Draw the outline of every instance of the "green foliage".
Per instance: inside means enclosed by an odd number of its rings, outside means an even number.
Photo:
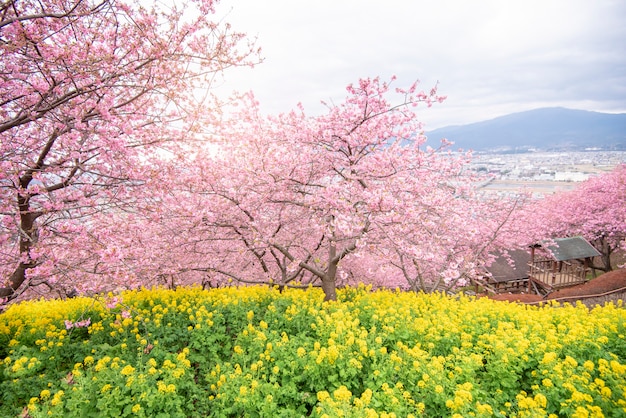
[[[31,416],[98,417],[295,417],[302,416],[325,417],[515,417],[624,416],[626,412],[626,312],[619,304],[589,310],[581,305],[531,307],[482,299],[383,291],[373,292],[363,287],[340,290],[337,302],[323,302],[323,294],[317,290],[280,292],[262,287],[204,290],[193,288],[143,290],[94,298],[79,298],[66,301],[34,301],[12,306],[0,318],[0,341],[4,350],[0,359],[0,415],[9,417],[27,413]]]

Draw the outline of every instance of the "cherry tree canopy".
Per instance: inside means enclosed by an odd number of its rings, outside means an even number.
[[[476,275],[478,266],[490,260],[494,249],[525,241],[510,221],[518,211],[519,202],[478,197],[474,191],[475,177],[465,168],[470,154],[447,152],[447,143],[428,148],[415,112],[416,105],[442,101],[436,90],[420,91],[417,85],[393,91],[390,84],[369,78],[349,86],[346,100],[319,117],[308,117],[302,108],[273,117],[262,116],[252,94],[226,112],[208,90],[216,74],[230,66],[252,64],[257,55],[241,34],[231,32],[229,26],[211,22],[214,1],[199,0],[167,8],[114,0],[55,0],[46,2],[8,1],[0,7],[2,97],[0,107],[0,273],[5,280],[0,295],[10,301],[29,288],[92,292],[123,286],[201,282],[218,286],[229,280],[238,283],[270,283],[282,286],[322,286],[328,299],[334,299],[336,286],[358,282],[428,291],[455,288]]]
[[[194,162],[187,165],[175,175],[180,183],[167,191],[184,197],[163,197],[172,204],[149,230],[164,247],[148,253],[172,255],[168,270],[180,283],[193,272],[195,278],[217,284],[229,279],[238,283],[271,283],[283,286],[322,285],[328,299],[333,299],[336,285],[365,282],[381,286],[398,286],[420,290],[448,289],[466,283],[496,247],[510,244],[504,241],[507,220],[517,208],[516,202],[479,198],[474,193],[475,178],[464,167],[470,156],[427,147],[413,108],[419,103],[429,104],[443,100],[434,89],[429,92],[418,91],[415,85],[406,90],[397,89],[398,104],[389,101],[390,85],[377,79],[366,79],[348,87],[348,97],[343,104],[330,106],[327,115],[310,118],[301,109],[275,117],[262,117],[252,96],[235,114],[215,128],[220,151],[214,156],[198,151]],[[177,237],[172,240],[172,231],[177,231]]]
[[[535,202],[528,209],[528,214],[525,218],[536,223],[535,229],[543,229],[546,238],[550,238],[574,236],[582,236],[592,243],[602,255],[604,265],[595,267],[608,271],[612,269],[610,258],[611,254],[620,247],[626,251],[626,165],[621,165],[611,172],[591,178],[581,184],[573,190],[556,194]]]
[[[131,213],[143,184],[160,174],[164,160],[172,160],[188,147],[181,144],[195,137],[213,105],[206,92],[216,74],[231,66],[251,64],[256,54],[242,35],[210,20],[215,1],[172,2],[171,9],[144,1],[97,0],[7,0],[0,5],[0,239],[0,297],[13,298],[29,286],[44,284],[52,287],[59,281],[87,283],[81,273],[98,274],[112,250],[99,239],[105,229],[95,228],[94,215]],[[102,252],[102,261],[93,261]]]

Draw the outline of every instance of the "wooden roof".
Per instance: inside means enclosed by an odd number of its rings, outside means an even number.
[[[564,238],[557,238],[550,240],[544,241],[545,246],[551,254],[554,260],[558,261],[562,261],[576,259],[582,259],[590,257],[600,256],[600,253],[586,240],[580,236]],[[539,244],[538,247],[544,247],[544,244]]]
[[[513,261],[513,265],[509,264],[509,259],[503,256],[499,256],[486,270],[490,273],[493,280],[498,283],[510,281],[527,279],[529,275],[529,269],[528,264],[530,260],[530,255],[528,251],[524,250],[514,250],[509,252],[509,258]]]

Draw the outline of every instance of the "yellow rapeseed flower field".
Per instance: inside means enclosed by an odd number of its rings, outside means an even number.
[[[279,291],[268,287],[250,286],[205,290],[195,287],[170,290],[158,288],[66,300],[32,301],[14,305],[0,316],[0,416],[104,416],[239,417],[243,416],[388,417],[626,417],[626,311],[620,303],[589,309],[582,305],[558,305],[528,306],[485,299],[384,290],[374,291],[366,287],[341,289],[337,302],[325,302],[319,289]]]

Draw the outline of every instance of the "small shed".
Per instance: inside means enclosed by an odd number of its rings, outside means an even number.
[[[530,256],[529,289],[532,284],[542,287],[548,291],[558,288],[579,284],[586,282],[591,263],[591,258],[601,255],[587,240],[580,236],[565,238],[557,238],[545,241],[531,246]]]

